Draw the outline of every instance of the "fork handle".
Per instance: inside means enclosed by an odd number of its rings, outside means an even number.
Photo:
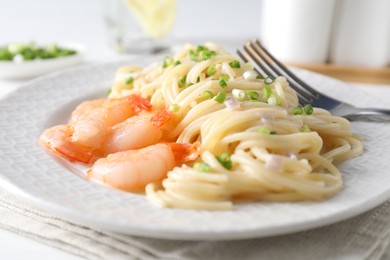
[[[347,114],[342,116],[344,117],[351,121],[360,121],[379,122],[390,122],[390,110],[388,109],[368,108],[356,108],[356,111]]]

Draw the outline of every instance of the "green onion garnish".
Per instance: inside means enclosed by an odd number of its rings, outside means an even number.
[[[226,88],[227,86],[227,84],[225,80],[221,79],[219,79],[219,83],[222,88]]]
[[[271,130],[270,135],[277,135],[277,132],[276,131],[272,131]]]
[[[196,83],[199,83],[200,81],[200,77],[198,76]]]
[[[274,82],[274,78],[270,77],[266,77],[264,80],[264,83],[267,85],[269,85],[273,83]]]
[[[194,50],[190,49],[192,50],[189,50],[189,58],[193,61],[197,61],[197,55]]]
[[[251,101],[257,101],[259,97],[259,94],[255,91],[248,91],[247,93]]]
[[[256,79],[259,79],[264,80],[264,76],[263,76],[259,74],[259,75],[256,76]]]
[[[216,158],[220,163],[223,167],[229,170],[233,167],[232,166],[231,155],[228,153],[222,153],[221,155],[217,156],[216,157]]]
[[[193,170],[194,169],[200,172],[209,172],[211,170],[211,166],[208,164],[204,162],[199,163],[198,161],[197,164],[196,162],[193,166]]]
[[[208,67],[207,71],[207,75],[210,76],[214,75],[217,71],[216,67],[214,66],[216,65],[212,65]]]
[[[133,77],[129,77],[126,81],[127,86],[128,85],[130,85],[134,82],[134,78]]]
[[[188,83],[187,87],[188,86],[189,87],[195,84],[193,83]]]
[[[232,91],[232,95],[236,98],[241,101],[245,99],[246,97],[246,92],[244,90],[238,89],[233,89]]]
[[[107,92],[108,95],[110,95],[112,91],[111,89],[108,89]]]
[[[40,47],[39,47],[34,43],[27,44],[21,43],[16,43],[12,44],[8,44],[7,46],[0,47],[0,61],[12,61],[18,59],[21,61],[27,61],[37,59],[48,59],[55,58],[72,55],[76,54],[77,52],[76,50],[68,49],[60,47],[56,44],[52,44]]]
[[[184,77],[180,79],[178,83],[178,87],[181,88],[185,86],[187,75],[184,75],[186,76],[182,76]]]
[[[272,90],[270,86],[264,86],[262,90],[263,92],[263,96],[267,99],[271,96],[272,92]]]
[[[206,99],[210,99],[214,97],[214,94],[210,91],[206,90],[202,92],[202,98]]]
[[[178,112],[180,107],[178,104],[171,104],[169,108],[169,111],[174,112]]]
[[[267,103],[271,104],[272,105],[280,105],[281,103],[281,97],[279,95],[272,93],[268,99],[267,98]]]
[[[204,51],[204,50],[208,50],[208,48],[207,47],[202,45],[198,45],[197,48],[197,52]]]
[[[231,68],[240,68],[241,66],[240,67],[240,62],[236,60],[233,61],[229,63],[229,64]]]
[[[292,112],[294,116],[295,115],[302,115],[303,111],[301,107],[294,107]]]
[[[174,64],[174,59],[171,57],[166,57],[163,61],[162,67],[165,68]]]
[[[215,101],[219,103],[223,103],[225,101],[226,97],[226,93],[220,91],[214,98]]]
[[[271,133],[271,129],[270,129],[266,127],[262,127],[258,129],[257,132],[264,134],[270,134]]]
[[[311,115],[313,112],[313,108],[311,104],[306,104],[303,108],[303,109],[307,115]]]
[[[302,132],[311,132],[311,130],[308,125],[305,124],[300,130]]]
[[[178,60],[174,63],[174,66],[177,66],[181,64],[181,62],[182,61]]]
[[[222,88],[226,88],[227,86],[227,81],[229,80],[229,76],[228,75],[224,75],[219,78],[219,83]]]
[[[211,58],[211,53],[208,51],[200,51],[199,54],[200,55],[202,60],[207,60]]]

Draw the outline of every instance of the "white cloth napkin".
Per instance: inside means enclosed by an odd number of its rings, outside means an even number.
[[[267,238],[233,241],[217,241],[213,242],[201,241],[178,241],[136,237],[108,232],[102,232],[74,224],[63,219],[33,207],[14,194],[0,186],[0,227],[13,231],[17,233],[88,259],[225,259],[287,259],[291,260],[312,259],[390,259],[390,201],[387,202],[371,211],[346,221],[325,227],[299,233]]]

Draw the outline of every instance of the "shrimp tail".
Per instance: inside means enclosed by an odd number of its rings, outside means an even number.
[[[159,127],[163,126],[164,125],[172,118],[173,114],[173,113],[166,108],[163,108],[159,110],[151,117],[151,123],[156,126]]]
[[[173,153],[176,163],[179,164],[187,162],[196,160],[199,156],[199,152],[198,148],[200,144],[199,142],[194,142],[196,143],[167,143],[167,144],[171,149]]]
[[[39,141],[40,145],[41,145],[54,153],[69,160],[73,162],[77,161],[82,163],[89,164],[96,159],[94,152],[92,150],[85,147],[81,146],[75,142],[69,140],[67,130],[71,127],[67,125],[60,125],[55,127],[51,128],[45,130],[40,137]]]
[[[152,110],[152,106],[148,100],[138,95],[133,94],[125,97],[124,98],[130,102],[130,105],[133,111],[137,114],[141,112],[142,111],[150,111]]]

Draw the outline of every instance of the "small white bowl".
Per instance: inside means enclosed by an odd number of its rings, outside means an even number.
[[[80,64],[84,60],[85,47],[79,44],[67,43],[58,43],[57,46],[65,48],[73,49],[77,51],[77,53],[73,55],[55,58],[47,59],[37,59],[26,61],[21,62],[7,61],[0,61],[0,78],[7,79],[27,79],[35,77],[49,73],[54,71],[63,69]]]

